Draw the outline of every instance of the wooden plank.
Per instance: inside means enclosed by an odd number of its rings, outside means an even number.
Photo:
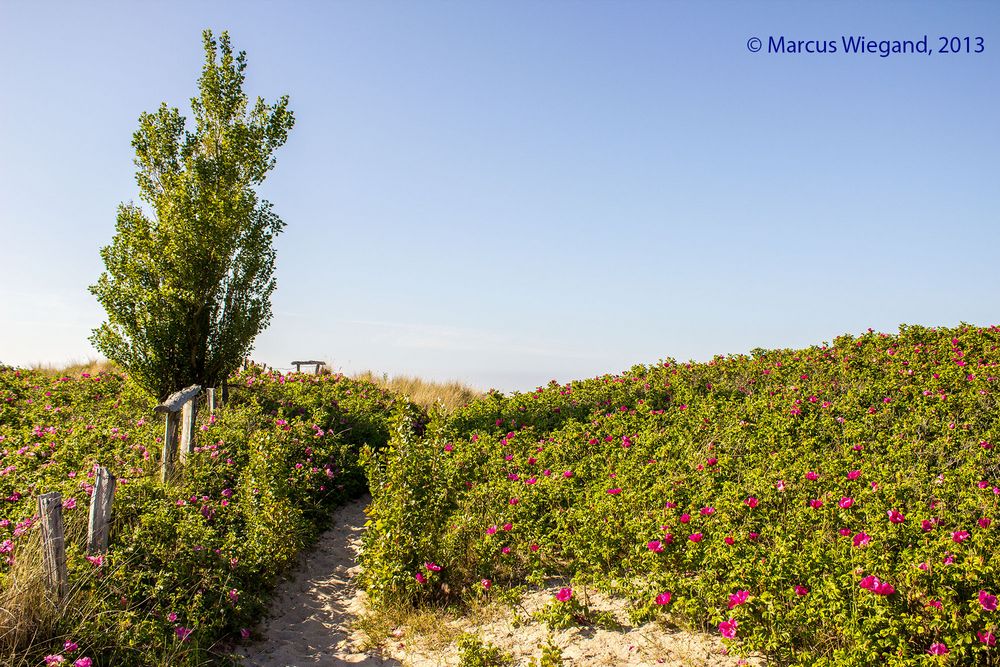
[[[161,461],[161,477],[163,482],[166,483],[172,479],[174,471],[174,463],[176,458],[178,429],[180,420],[177,412],[170,412],[166,414],[166,420]]]
[[[60,493],[52,492],[38,496],[39,517],[41,528],[44,572],[48,589],[60,598],[64,596],[66,592],[68,578],[66,560],[64,528],[62,513],[62,498]]]
[[[213,387],[206,390],[207,394],[207,398],[208,410],[210,415],[214,415],[216,411],[216,389]]]
[[[177,412],[181,410],[186,403],[197,395],[201,389],[200,385],[192,385],[171,395],[162,403],[156,406],[154,411],[159,414]]]
[[[196,401],[190,399],[183,407],[181,412],[180,455],[181,462],[186,461],[188,455],[193,451],[197,412]]]
[[[116,487],[116,477],[109,472],[104,466],[100,466],[96,469],[94,488],[91,500],[88,529],[87,551],[90,556],[105,552],[108,546],[109,531],[113,500]]]

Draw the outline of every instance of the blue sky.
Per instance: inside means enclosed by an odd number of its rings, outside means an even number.
[[[102,270],[98,249],[111,241],[118,202],[137,198],[130,142],[140,114],[166,102],[188,114],[202,60],[201,29],[229,30],[236,48],[248,51],[248,94],[272,100],[287,92],[298,121],[261,193],[289,226],[279,240],[273,325],[258,338],[255,358],[281,368],[296,358],[324,358],[339,370],[414,374],[511,390],[611,372],[664,358],[699,359],[761,347],[806,346],[872,327],[892,332],[900,324],[992,324],[1000,321],[1000,121],[1000,3],[364,2],[17,3],[0,2],[0,236],[5,241],[0,296],[0,361],[22,365],[96,357],[86,338],[104,314],[87,290]],[[879,55],[750,53],[748,38],[831,39],[860,34],[872,39],[916,39],[926,34],[936,50],[938,35],[984,37],[983,54]]]

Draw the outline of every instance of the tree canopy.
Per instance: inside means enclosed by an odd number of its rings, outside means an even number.
[[[187,119],[164,102],[154,113],[143,113],[132,139],[141,204],[130,202],[119,205],[114,240],[100,251],[106,269],[90,290],[106,310],[108,320],[94,330],[90,340],[100,352],[123,367],[135,381],[159,398],[190,384],[214,386],[240,365],[252,348],[255,337],[270,324],[276,254],[273,242],[284,226],[269,202],[259,198],[255,190],[275,164],[274,151],[284,144],[295,120],[286,95],[270,106],[259,96],[251,107],[244,91],[246,52],[233,53],[228,33],[223,32],[217,42],[207,29],[203,34],[205,62],[198,84],[198,95],[190,100],[195,127],[188,129]]]

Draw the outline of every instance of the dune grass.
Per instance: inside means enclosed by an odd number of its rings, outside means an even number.
[[[449,381],[443,382],[427,380],[418,377],[403,375],[390,376],[386,374],[378,375],[370,371],[354,374],[353,379],[370,381],[392,391],[409,397],[412,402],[427,410],[439,401],[446,411],[450,412],[467,404],[484,394],[480,391],[459,381]]]

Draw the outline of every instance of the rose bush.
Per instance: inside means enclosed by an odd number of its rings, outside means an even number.
[[[904,325],[896,335],[872,332],[801,350],[755,351],[752,356],[719,356],[706,363],[665,363],[507,396],[494,392],[451,415],[435,415],[424,436],[396,432],[385,449],[367,458],[373,500],[365,543],[365,584],[376,603],[404,599],[419,603],[454,600],[466,589],[482,595],[480,581],[512,585],[543,576],[584,577],[631,598],[637,619],[661,613],[721,633],[732,652],[766,654],[778,664],[861,665],[877,661],[900,665],[924,664],[945,654],[954,664],[993,664],[999,620],[993,601],[1000,590],[997,527],[1000,475],[995,445],[999,444],[1000,328],[963,325],[949,330]],[[425,561],[441,565],[430,577],[422,569]]]
[[[29,560],[37,549],[37,495],[56,490],[63,495],[71,594],[64,612],[33,641],[0,632],[0,662],[12,655],[29,665],[41,664],[45,656],[59,656],[66,636],[78,647],[66,660],[86,657],[101,665],[191,665],[224,660],[233,642],[243,639],[264,610],[275,581],[325,525],[333,508],[364,491],[365,478],[357,459],[363,445],[377,451],[389,439],[389,415],[409,403],[371,383],[337,376],[280,375],[253,368],[231,377],[231,401],[213,418],[201,412],[194,449],[175,484],[163,486],[158,477],[163,418],[154,415],[152,403],[120,375],[105,373],[91,376],[54,378],[32,371],[0,370],[0,596],[10,589],[21,558]],[[95,465],[105,465],[118,479],[110,546],[106,555],[85,557],[85,530]],[[14,599],[0,623],[28,619],[31,613]]]

